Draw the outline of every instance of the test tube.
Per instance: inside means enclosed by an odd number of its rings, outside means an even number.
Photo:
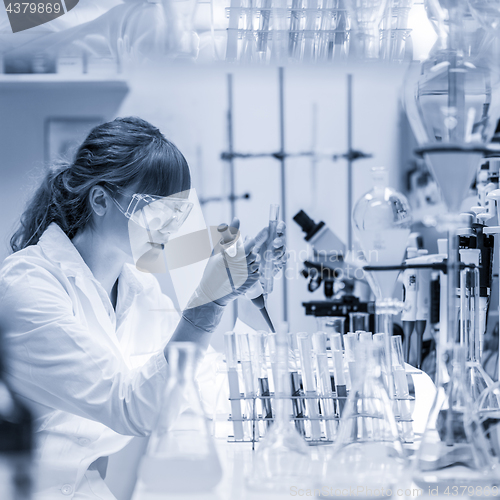
[[[272,5],[272,0],[261,0],[261,4],[260,17],[258,38],[257,45],[257,50],[261,55],[264,60],[267,52],[267,47],[269,34],[271,9]]]
[[[274,249],[273,242],[277,235],[277,227],[279,216],[279,205],[273,203],[270,207],[269,224],[268,229],[269,233],[268,238],[268,243],[269,247],[264,256],[265,260],[264,275],[264,292],[267,294],[272,293],[273,289],[274,277],[273,273],[274,271]]]
[[[396,396],[399,408],[399,413],[401,420],[402,437],[405,442],[413,442],[414,437],[411,419],[411,414],[409,396],[408,382],[406,376],[401,336],[397,335],[391,337],[391,352],[393,375],[393,379],[395,384]]]
[[[252,367],[249,337],[248,333],[239,333],[237,336],[243,379],[244,393],[246,402],[247,414],[252,423],[251,427],[252,429],[251,434],[254,440],[258,440],[258,436],[255,431],[256,427],[256,421],[255,402],[256,390],[254,382],[254,375]]]
[[[302,0],[292,0],[292,5],[290,19],[289,48],[289,55],[291,58],[301,60],[302,39],[303,33],[301,30],[301,21],[303,4]]]
[[[336,431],[336,424],[334,420],[335,414],[333,399],[331,379],[328,364],[326,345],[326,334],[323,332],[316,332],[313,336],[313,347],[316,358],[318,378],[319,392],[321,397],[320,401],[321,405],[321,411],[325,419],[325,432],[327,440],[332,441],[335,439]]]
[[[355,353],[356,347],[358,340],[358,333],[350,332],[344,335],[345,357],[346,359],[350,378],[351,386],[351,390],[354,384],[356,376],[356,364]]]
[[[368,342],[372,342],[372,333],[370,332],[363,331],[359,332],[355,332],[359,334],[359,342],[361,343]]]
[[[304,60],[308,61],[312,61],[317,57],[316,46],[316,29],[318,9],[318,0],[306,0],[307,7],[305,15],[305,30],[304,38],[305,36],[304,47]]]
[[[290,377],[292,400],[292,406],[296,429],[301,435],[305,436],[305,430],[303,421],[305,410],[303,395],[301,391],[301,379],[299,373],[299,355],[297,342],[297,338],[293,333],[289,333],[288,337],[289,343],[289,355]]]
[[[255,333],[256,346],[257,350],[256,354],[257,358],[257,376],[259,391],[261,398],[263,415],[267,420],[267,426],[269,427],[272,423],[272,410],[270,396],[266,354],[266,345],[267,335],[265,331],[259,331]]]
[[[313,361],[314,353],[312,349],[312,345],[310,336],[307,333],[303,332],[297,334],[300,354],[302,373],[302,379],[306,400],[306,405],[311,425],[311,436],[313,441],[317,441],[321,440],[321,428],[319,419],[317,395],[316,384],[313,366]]]
[[[347,396],[347,390],[344,369],[343,358],[340,333],[335,333],[330,337],[332,354],[334,363],[334,370],[335,384],[339,405],[339,414],[342,414]]]
[[[235,333],[231,331],[225,333],[224,338],[225,354],[228,374],[229,392],[231,408],[231,419],[233,424],[234,440],[244,440],[243,427],[243,419],[241,409],[239,383],[237,365],[236,342]]]

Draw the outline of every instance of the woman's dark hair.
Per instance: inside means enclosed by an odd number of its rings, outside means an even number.
[[[30,245],[36,244],[47,227],[53,222],[57,223],[69,238],[73,238],[77,232],[91,221],[92,211],[89,201],[89,193],[93,186],[102,185],[111,189],[123,189],[134,185],[136,192],[154,195],[166,196],[190,189],[191,181],[188,165],[184,157],[174,144],[168,141],[159,130],[144,120],[136,117],[129,117],[116,119],[93,128],[78,150],[72,163],[59,165],[50,169],[32,198],[21,218],[20,226],[9,242],[14,253]]]

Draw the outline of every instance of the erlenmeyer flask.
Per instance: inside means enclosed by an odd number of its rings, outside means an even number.
[[[490,452],[488,443],[481,429],[479,418],[473,410],[473,405],[466,384],[465,362],[466,350],[464,346],[455,345],[443,351],[443,359],[440,364],[441,372],[439,376],[440,381],[421,444],[416,456],[413,480],[420,488],[437,488],[441,491],[457,486],[478,487],[491,486],[494,479],[494,460]]]
[[[356,352],[356,375],[353,382],[353,388],[349,394],[340,424],[337,440],[332,451],[327,470],[327,475],[324,479],[339,488],[348,488],[364,485],[364,496],[372,496],[375,489],[392,489],[402,474],[406,461],[390,399],[382,375],[381,348],[375,342],[357,343]]]
[[[207,420],[195,382],[197,346],[190,342],[171,342],[168,349],[169,378],[157,427],[151,436],[147,452],[142,461],[139,472],[140,488],[151,492],[162,493],[194,493],[210,491],[218,484],[222,476],[222,470],[209,429]],[[181,407],[187,408],[176,418]]]
[[[308,470],[310,463],[310,459],[307,445],[291,422],[289,413],[291,393],[288,365],[289,348],[287,330],[286,326],[281,325],[275,338],[276,348],[275,414],[274,422],[262,440],[257,450],[251,475],[247,479],[247,484],[251,489],[289,493],[291,485],[305,484],[309,480]]]

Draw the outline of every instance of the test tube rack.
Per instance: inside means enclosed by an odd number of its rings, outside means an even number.
[[[325,426],[327,422],[334,422],[335,435],[338,430],[338,426],[342,417],[343,409],[348,396],[339,396],[334,392],[327,397],[319,394],[313,395],[307,395],[300,389],[294,393],[289,399],[294,410],[290,415],[290,420],[295,422],[297,430],[309,445],[319,445],[335,443],[335,438],[329,437]],[[228,442],[237,443],[252,443],[252,449],[259,440],[264,437],[266,430],[275,418],[264,416],[266,401],[270,400],[272,407],[275,400],[275,394],[271,392],[267,394],[257,394],[253,396],[246,396],[242,393],[238,396],[229,398],[230,402],[239,401],[242,406],[247,408],[247,413],[242,412],[242,418],[236,418],[229,414],[229,422],[240,422],[247,427],[244,439],[235,439],[234,435],[228,435]],[[393,395],[393,400],[395,411],[395,417],[398,427],[405,422],[412,424],[413,420],[403,418],[397,414],[397,406],[399,401],[415,401],[414,396],[400,397]],[[321,439],[312,439],[311,426],[312,421],[319,421],[322,428]],[[314,400],[319,408],[318,416],[314,417],[308,415],[306,401]],[[326,400],[332,401],[335,409],[335,416],[327,416],[322,413]],[[403,444],[410,444],[414,441],[405,440],[402,430],[400,434]]]

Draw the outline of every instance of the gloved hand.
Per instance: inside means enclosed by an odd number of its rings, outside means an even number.
[[[240,221],[236,218],[231,223],[230,230],[234,238],[227,251],[221,252],[221,246],[217,244],[207,264],[200,284],[187,305],[187,309],[194,308],[213,301],[220,306],[224,306],[251,288],[259,278],[259,267],[256,262],[257,254],[252,251],[256,245],[256,240],[247,237],[243,242],[239,230]],[[261,247],[265,240],[261,231],[258,236]]]

